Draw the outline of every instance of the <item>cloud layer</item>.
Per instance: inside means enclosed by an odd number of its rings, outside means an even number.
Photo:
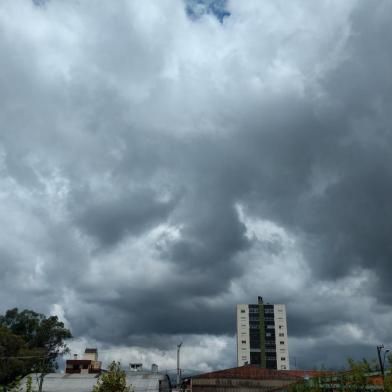
[[[273,1],[154,1],[80,2],[9,0],[0,4],[0,221],[0,273],[1,311],[13,306],[60,313],[81,343],[93,342],[124,361],[140,358],[168,367],[172,366],[177,342],[182,339],[190,352],[184,358],[184,367],[201,370],[234,365],[235,304],[253,302],[259,294],[271,302],[287,304],[291,354],[298,367],[341,366],[347,356],[373,356],[377,343],[392,344],[391,236],[392,155],[391,106],[392,99],[391,2],[379,0],[368,4],[356,1],[287,2]]]

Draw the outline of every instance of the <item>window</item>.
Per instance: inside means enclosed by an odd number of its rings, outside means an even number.
[[[281,357],[281,361],[285,361],[287,359],[285,357]]]
[[[241,313],[245,313],[245,310],[243,309],[241,309]]]
[[[271,333],[269,332],[267,332],[266,335],[266,337],[271,337]]]
[[[280,344],[284,345],[282,344],[286,343],[284,341],[280,341]]]
[[[284,333],[279,333],[279,337],[284,337]]]
[[[282,329],[284,327],[281,325],[279,325],[279,329]]]
[[[242,344],[246,344],[246,340],[242,340]]]

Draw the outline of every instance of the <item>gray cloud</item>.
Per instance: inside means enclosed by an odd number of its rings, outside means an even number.
[[[281,7],[275,2],[201,2],[126,2],[94,4],[51,0],[40,4],[5,1],[0,5],[0,60],[2,71],[0,79],[0,174],[0,217],[4,228],[0,239],[2,311],[11,306],[30,307],[47,312],[60,310],[75,334],[107,347],[138,346],[137,353],[150,349],[165,362],[168,345],[180,337],[196,348],[197,340],[214,342],[221,356],[231,352],[227,345],[235,329],[234,303],[253,301],[259,293],[271,301],[287,303],[293,352],[307,366],[325,361],[327,366],[348,355],[368,355],[376,342],[392,343],[392,336],[386,331],[391,319],[390,261],[391,123],[390,105],[392,88],[389,73],[392,57],[389,47],[391,5],[387,3],[323,2],[313,6],[300,1]],[[208,362],[200,352],[200,369],[229,364],[220,357]],[[189,6],[201,12],[189,18]],[[197,367],[198,357],[188,362]]]

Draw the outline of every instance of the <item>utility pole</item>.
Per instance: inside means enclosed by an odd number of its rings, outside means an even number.
[[[384,380],[384,366],[383,362],[381,358],[381,352],[384,347],[384,345],[382,344],[380,345],[378,345],[377,348],[378,358],[380,366],[381,373]]]
[[[182,345],[182,341],[181,343],[177,345],[177,381],[176,379],[177,389],[181,388],[180,387],[180,371],[181,373],[180,366],[180,350]]]

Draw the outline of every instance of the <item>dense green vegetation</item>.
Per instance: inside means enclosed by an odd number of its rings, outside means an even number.
[[[47,373],[54,371],[57,367],[56,360],[58,356],[68,352],[65,340],[72,337],[71,333],[58,318],[57,316],[52,316],[48,317],[30,310],[24,310],[19,312],[17,308],[6,311],[5,315],[0,315],[0,385],[4,392],[17,385],[17,380],[31,372],[36,373],[40,373],[39,384],[39,390],[41,390],[44,377]]]
[[[297,383],[293,385],[289,388],[289,392],[315,392],[328,391],[351,392],[363,392],[366,390],[382,390],[383,385],[378,365],[375,360],[370,363],[365,359],[361,361],[355,361],[352,359],[348,359],[348,369],[343,371],[335,372],[326,372],[320,371],[320,375]],[[384,392],[392,392],[392,373],[388,370],[385,372],[384,387]],[[389,364],[392,365],[392,357],[388,357]]]
[[[125,372],[121,368],[120,362],[113,362],[109,366],[108,372],[102,373],[98,381],[97,385],[93,387],[93,392],[131,392],[132,390],[130,386],[126,387],[126,376]]]

